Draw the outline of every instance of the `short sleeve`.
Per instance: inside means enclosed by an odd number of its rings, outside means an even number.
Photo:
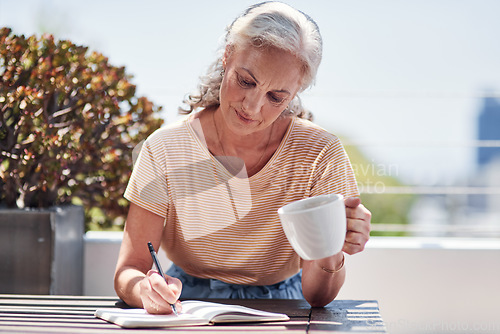
[[[165,149],[160,140],[149,137],[144,143],[141,149],[137,160],[134,165],[133,171],[124,195],[124,197],[133,203],[164,218],[167,216],[168,204],[168,192],[165,159]]]
[[[359,196],[359,193],[354,173],[347,154],[338,138],[334,137],[324,148],[314,163],[314,170],[310,182],[310,196],[314,196],[333,193],[337,194],[341,194],[346,198]]]

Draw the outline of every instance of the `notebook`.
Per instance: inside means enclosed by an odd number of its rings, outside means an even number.
[[[288,321],[289,317],[285,314],[268,312],[237,305],[230,305],[211,302],[191,300],[182,301],[182,312],[178,315],[173,314],[165,315],[155,315],[147,313],[144,309],[133,309],[105,308],[96,310],[95,315],[97,317],[125,328],[158,327],[193,326],[221,323],[242,322]]]

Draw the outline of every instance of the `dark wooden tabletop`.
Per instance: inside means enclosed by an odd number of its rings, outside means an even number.
[[[0,333],[132,333],[149,333],[153,331],[167,331],[171,333],[249,333],[253,332],[268,333],[294,332],[299,333],[317,333],[333,331],[342,332],[385,333],[385,327],[379,312],[377,301],[347,300],[336,300],[324,308],[311,308],[305,300],[238,300],[214,299],[210,301],[228,304],[237,304],[267,311],[285,313],[290,317],[290,321],[284,322],[253,323],[171,328],[167,329],[123,329],[118,326],[94,317],[94,313],[97,308],[114,307],[124,305],[115,297],[109,297],[21,295],[0,295]]]

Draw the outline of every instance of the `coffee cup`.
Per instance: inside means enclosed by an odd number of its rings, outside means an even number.
[[[306,260],[314,260],[324,258],[335,254],[341,251],[343,246],[346,234],[346,215],[345,206],[342,195],[338,194],[326,194],[312,197],[296,201],[281,207],[278,211],[282,226],[286,236],[293,248],[300,257]]]

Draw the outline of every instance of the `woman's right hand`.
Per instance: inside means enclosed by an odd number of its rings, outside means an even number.
[[[157,271],[149,270],[143,280],[139,283],[140,291],[140,296],[144,309],[151,314],[167,314],[174,313],[170,304],[174,304],[179,313],[181,310],[181,303],[178,299],[181,293],[182,288],[182,284],[180,280],[166,275],[166,281]]]
[[[131,202],[125,227],[114,279],[115,289],[117,296],[130,306],[137,308],[143,308],[150,313],[157,314],[169,314],[173,312],[170,302],[179,308],[179,312],[181,305],[177,300],[181,294],[182,284],[178,279],[167,276],[166,281],[157,271],[151,270],[153,262],[148,246],[148,242],[152,243],[157,250],[160,246],[165,219]]]

